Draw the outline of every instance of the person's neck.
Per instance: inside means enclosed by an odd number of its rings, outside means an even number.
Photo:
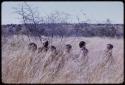
[[[85,49],[86,47],[87,46],[83,46],[82,49]]]

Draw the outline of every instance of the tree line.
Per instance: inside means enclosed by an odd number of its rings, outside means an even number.
[[[78,36],[91,37],[95,36],[104,37],[123,37],[123,25],[121,24],[116,25],[118,24],[93,24],[83,23],[77,24],[79,23],[75,24],[61,23],[43,23],[41,24],[37,24],[37,28],[38,29],[34,28],[34,24],[27,24],[27,26],[26,28],[24,24],[15,25],[17,24],[6,25],[2,26],[3,29],[2,30],[3,34],[13,35],[14,34],[23,34],[33,36],[52,36],[50,37],[57,36],[61,37]]]

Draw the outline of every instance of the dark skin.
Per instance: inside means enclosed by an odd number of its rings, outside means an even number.
[[[29,43],[28,48],[30,50],[34,52],[37,50],[37,45],[34,43]]]
[[[107,56],[112,57],[112,53],[113,45],[111,44],[107,44],[107,48],[106,52]]]
[[[82,41],[80,41],[79,46],[80,47],[83,52],[84,50],[84,56],[86,56],[88,52],[88,49],[86,47],[86,42]]]
[[[52,61],[56,59],[55,55],[56,56],[58,54],[56,50],[56,47],[54,46],[50,46],[50,50],[52,53],[49,59],[48,61],[47,59],[45,66],[44,64],[44,68],[49,64],[52,62],[54,62]]]
[[[111,63],[115,62],[114,61],[112,54],[113,45],[111,44],[107,44],[107,46],[105,52],[105,59],[103,60],[105,60],[103,64],[101,65],[105,66],[106,63],[111,60]]]
[[[72,48],[73,47],[69,44],[67,44],[65,48],[66,48],[66,52],[70,53],[70,51]]]
[[[49,44],[49,42],[47,40],[44,44],[43,42],[43,47],[47,48]]]
[[[47,41],[43,43],[43,47],[39,47],[38,49],[38,53],[41,53],[42,51],[47,52],[48,50],[48,48],[49,42]]]
[[[86,43],[84,41],[80,41],[79,46],[80,48],[85,47]]]
[[[113,45],[111,44],[107,44],[107,48],[108,50],[112,50],[113,49]]]

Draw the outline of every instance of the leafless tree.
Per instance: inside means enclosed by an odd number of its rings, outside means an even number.
[[[21,17],[23,23],[28,30],[27,31],[29,40],[31,41],[29,35],[30,35],[34,34],[38,36],[41,42],[42,42],[41,37],[39,34],[39,33],[36,32],[35,29],[40,29],[38,28],[38,24],[41,22],[43,22],[43,20],[41,16],[40,18],[38,11],[36,11],[36,10],[31,8],[25,1],[24,4],[22,4],[21,8],[13,8],[15,9],[15,13],[19,14]],[[33,32],[31,28],[32,28],[34,29]]]

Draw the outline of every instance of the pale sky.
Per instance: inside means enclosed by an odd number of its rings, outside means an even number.
[[[88,1],[77,1],[72,2],[56,1],[51,2],[43,1],[30,2],[32,1],[28,2],[27,3],[33,8],[37,8],[35,7],[39,8],[37,9],[40,14],[40,16],[46,16],[46,15],[51,13],[55,11],[63,12],[68,13],[71,15],[69,21],[73,22],[77,22],[76,16],[78,16],[82,22],[83,21],[91,20],[87,22],[94,23],[105,23],[106,21],[106,19],[110,19],[112,23],[118,23],[123,24],[123,17],[124,19],[123,10],[123,3],[119,1],[119,2],[112,1],[108,2],[100,1],[101,2],[95,1],[96,2]],[[3,2],[2,5],[2,24],[16,24],[21,23],[19,19],[19,15],[15,14],[14,11],[13,7],[19,7],[24,3],[20,1],[16,2],[17,1],[10,1],[8,2]],[[83,16],[81,12],[81,9],[86,15]]]

